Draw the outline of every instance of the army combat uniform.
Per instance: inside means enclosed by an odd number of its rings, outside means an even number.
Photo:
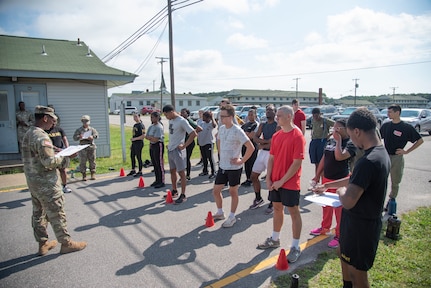
[[[44,242],[48,240],[47,228],[48,218],[51,223],[57,239],[61,243],[70,239],[70,235],[67,230],[66,217],[64,209],[64,195],[58,181],[58,177],[56,168],[63,168],[68,166],[69,158],[55,157],[52,143],[47,133],[39,127],[32,126],[23,138],[22,147],[22,157],[24,165],[24,170],[29,190],[30,189],[33,206],[32,224],[36,241],[40,242]]]
[[[34,123],[34,114],[29,111],[26,110],[22,111],[20,110],[16,112],[17,130],[17,135],[18,141],[20,148],[22,145],[22,140],[24,136],[29,129]]]
[[[31,127],[24,136],[22,143],[22,157],[27,184],[31,195],[33,209],[32,218],[32,225],[36,241],[39,242],[39,255],[44,255],[58,244],[56,240],[48,241],[47,225],[50,221],[53,230],[58,241],[62,244],[60,252],[63,254],[82,250],[87,246],[86,242],[73,242],[67,228],[66,214],[64,208],[65,198],[58,179],[57,168],[66,168],[69,164],[69,157],[55,156],[52,142],[47,133],[43,130],[43,126],[39,127],[39,123],[54,123],[49,118],[45,118],[45,115],[52,119],[56,119],[52,108],[41,106],[36,106],[35,110],[35,114],[41,114],[42,119],[37,120],[36,125]]]
[[[80,127],[74,132],[73,138],[75,141],[79,141],[79,145],[84,145],[88,144],[91,145],[79,152],[80,164],[79,169],[82,174],[84,182],[86,179],[86,168],[87,170],[86,164],[88,160],[89,163],[89,167],[91,175],[91,179],[94,180],[96,171],[96,161],[95,163],[96,155],[96,146],[93,140],[98,138],[98,133],[96,129],[90,126],[89,126],[90,121],[90,117],[87,115],[83,115],[81,119],[84,125]],[[88,136],[92,136],[89,140]],[[85,125],[86,122],[88,125]]]

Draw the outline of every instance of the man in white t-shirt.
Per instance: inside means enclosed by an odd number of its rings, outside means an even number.
[[[163,106],[163,112],[165,116],[169,121],[169,143],[167,147],[172,186],[172,195],[173,197],[178,195],[177,186],[177,172],[181,180],[181,195],[175,201],[176,204],[180,204],[186,201],[187,199],[185,194],[187,181],[185,172],[187,165],[186,160],[186,152],[185,148],[192,143],[197,135],[196,131],[190,126],[189,122],[178,114],[175,110],[174,106],[170,105]],[[184,142],[186,133],[190,134],[186,142]]]

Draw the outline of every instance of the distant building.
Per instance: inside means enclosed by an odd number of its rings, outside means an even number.
[[[80,120],[82,115],[86,114],[91,116],[91,125],[99,131],[99,137],[96,142],[97,146],[97,157],[109,157],[111,152],[109,128],[108,105],[108,89],[133,82],[137,75],[110,67],[98,58],[82,40],[73,41],[0,35],[0,115],[0,135],[8,135],[8,137],[0,137],[0,160],[13,160],[20,159],[17,140],[17,130],[15,114],[19,101],[25,101],[27,111],[33,111],[36,105],[46,105],[51,104],[61,119],[61,125],[68,136],[71,145],[77,144],[72,138],[73,133],[82,124]]]
[[[340,105],[343,107],[356,107],[365,106],[367,107],[372,106],[376,106],[375,104],[360,97],[356,97],[356,101],[354,98],[354,96],[347,96],[342,98],[334,100],[334,105]]]
[[[238,89],[234,89],[227,93],[225,97],[229,99],[232,103],[240,105],[241,104],[257,104],[263,106],[269,103],[273,104],[277,107],[288,104],[290,106],[292,99],[298,99],[301,106],[314,106],[319,105],[319,93],[315,92],[295,91],[269,90],[256,90]],[[324,97],[324,93],[322,96]]]
[[[392,104],[397,104],[401,106],[403,108],[427,108],[428,102],[428,100],[422,97],[414,95],[384,95],[377,97],[377,99],[375,105],[381,108],[386,108]]]
[[[171,104],[171,96],[169,92],[165,91],[161,95],[160,91],[132,91],[132,93],[113,93],[111,96],[109,101],[110,105],[110,110],[111,112],[121,107],[121,103],[123,102],[125,106],[132,106],[137,107],[139,111],[143,106],[151,106],[161,109],[164,105]],[[177,111],[179,111],[183,108],[187,108],[191,111],[198,110],[200,108],[208,105],[208,101],[205,97],[201,97],[195,96],[191,94],[175,94],[175,106]],[[160,104],[161,100],[164,103]]]

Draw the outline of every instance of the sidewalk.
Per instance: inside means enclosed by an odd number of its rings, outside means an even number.
[[[27,186],[25,175],[24,173],[18,173],[14,174],[8,174],[0,175],[0,193],[2,192],[6,192],[15,191],[18,189],[25,189]]]

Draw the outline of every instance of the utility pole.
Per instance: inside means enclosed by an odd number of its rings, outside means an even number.
[[[170,58],[162,57],[154,57],[161,60],[157,63],[160,63],[161,65],[161,75],[160,92],[160,111],[162,111],[163,105],[163,88],[167,88],[165,86],[163,74],[163,63],[168,61],[164,60]]]
[[[174,72],[173,51],[173,46],[172,25],[172,13],[171,0],[168,0],[168,10],[169,30],[169,47],[170,73],[171,99],[171,103],[175,108],[175,93],[174,76]]]
[[[358,80],[361,80],[356,78],[351,80],[355,81],[354,97],[354,106],[356,106],[356,91],[359,86],[357,83]]]
[[[302,79],[300,78],[294,78],[293,80],[297,81],[296,82],[296,100],[298,97],[298,80]]]
[[[393,93],[393,101],[395,101],[395,90],[399,87],[389,87],[392,89]]]

